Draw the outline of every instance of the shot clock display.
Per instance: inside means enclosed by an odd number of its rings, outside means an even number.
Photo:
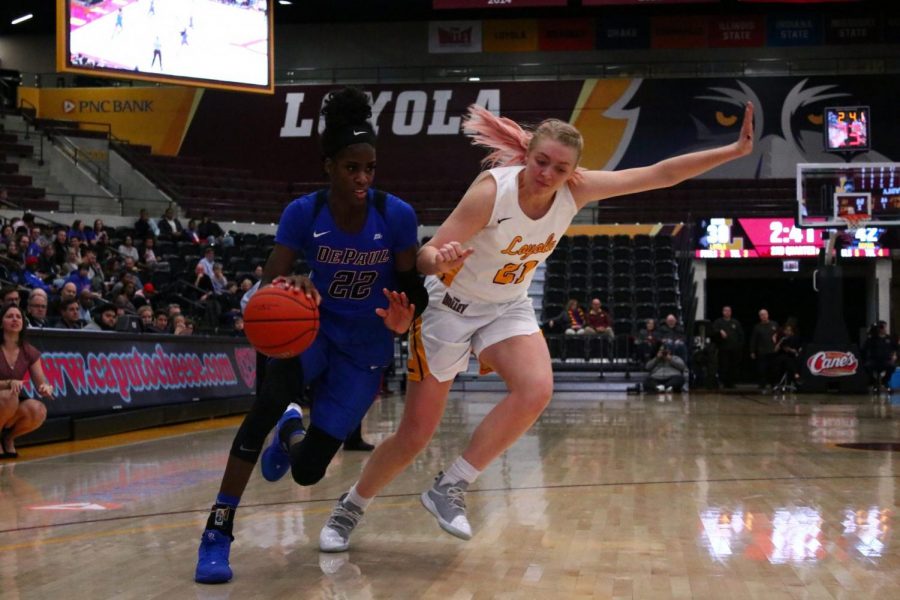
[[[816,257],[824,246],[828,236],[828,230],[798,227],[792,218],[713,218],[700,221],[697,228],[698,236],[694,257],[705,259],[797,258]],[[877,242],[883,230],[876,228],[863,228],[855,232],[855,236],[849,246],[840,250],[843,257],[874,257],[887,256],[888,251],[881,248]]]
[[[854,106],[852,107],[830,107],[824,109],[825,141],[826,151],[862,151],[870,149],[870,119],[869,108],[865,106]]]

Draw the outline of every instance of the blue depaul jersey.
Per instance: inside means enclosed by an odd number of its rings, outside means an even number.
[[[411,206],[395,196],[386,193],[383,214],[376,206],[376,192],[368,189],[368,216],[361,232],[350,234],[338,229],[327,203],[317,205],[317,196],[328,197],[326,192],[312,193],[294,200],[282,213],[275,241],[304,256],[311,269],[310,277],[322,297],[320,308],[320,335],[326,335],[343,351],[371,364],[387,364],[393,353],[393,335],[375,313],[377,307],[385,308],[388,304],[381,289],[397,290],[393,253],[417,246],[417,219]]]

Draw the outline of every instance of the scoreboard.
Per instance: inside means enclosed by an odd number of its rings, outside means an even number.
[[[798,227],[792,218],[764,218],[717,218],[705,219],[699,222],[694,257],[702,259],[742,259],[765,258],[788,259],[817,257],[826,244],[828,230]],[[842,257],[871,258],[889,256],[889,250],[879,247],[878,240],[884,230],[877,228],[861,228],[854,233],[852,240],[840,252]]]

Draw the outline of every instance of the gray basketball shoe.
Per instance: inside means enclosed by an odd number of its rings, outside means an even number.
[[[421,495],[422,504],[437,520],[441,528],[452,535],[467,541],[472,537],[471,528],[466,516],[465,494],[469,484],[464,481],[453,483],[439,484],[443,476],[442,471],[435,479],[433,486]]]

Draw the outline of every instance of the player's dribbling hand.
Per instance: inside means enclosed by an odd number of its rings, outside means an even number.
[[[308,277],[300,275],[291,275],[289,276],[281,276],[277,277],[272,281],[272,285],[281,287],[286,290],[293,291],[297,294],[304,294],[309,298],[313,299],[317,306],[321,303],[321,297],[319,293],[312,282]]]
[[[754,107],[752,103],[748,101],[745,108],[743,121],[739,138],[735,144],[740,156],[745,156],[750,154],[753,150],[754,134],[753,121]]]
[[[439,273],[452,271],[460,267],[469,256],[475,252],[473,248],[463,249],[462,245],[458,242],[452,241],[435,248],[437,252],[435,253],[434,264]]]

